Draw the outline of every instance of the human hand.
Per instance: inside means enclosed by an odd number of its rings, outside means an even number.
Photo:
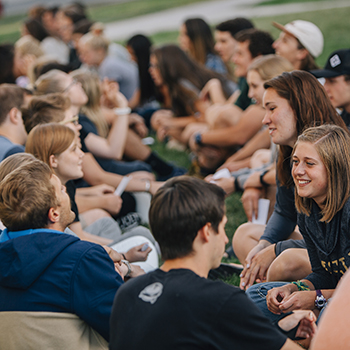
[[[283,330],[287,332],[291,330],[299,324],[295,337],[302,338],[312,338],[317,330],[316,321],[317,319],[315,315],[312,311],[304,310],[295,310],[292,314],[285,317],[278,322],[278,326]]]
[[[129,277],[134,278],[145,274],[145,272],[142,268],[137,265],[131,264],[131,271]]]
[[[119,253],[110,247],[105,245],[103,247],[106,251],[114,263],[116,271],[120,274],[121,274],[120,269],[119,270],[120,263],[123,258],[123,256]]]
[[[114,187],[107,184],[99,184],[101,185],[97,185],[90,187],[91,193],[91,195],[98,196],[110,193],[114,193],[115,189]]]
[[[300,291],[296,291],[291,294],[291,295],[287,297],[280,303],[279,308],[281,312],[285,313],[296,310],[311,310],[315,309],[315,304],[316,292],[314,291],[302,291],[302,294]]]
[[[241,200],[247,217],[250,222],[252,221],[253,217],[253,212],[256,218],[258,215],[258,200],[261,198],[262,194],[262,189],[260,188],[256,188],[252,187],[244,190]]]
[[[262,282],[266,280],[267,271],[272,262],[276,258],[275,251],[275,245],[270,245],[257,252],[252,251],[259,246],[254,247],[248,255],[246,259],[247,264],[245,266],[240,276],[241,277],[240,284],[240,289],[246,289],[253,285],[255,281]],[[251,258],[252,254],[254,256]]]
[[[104,78],[104,79],[101,83],[101,104],[109,108],[116,108],[114,107],[123,108],[128,107],[128,102],[126,98],[119,90],[119,85],[117,82],[108,80],[108,78]]]
[[[273,313],[280,315],[281,313],[280,306],[283,301],[290,295],[295,291],[297,290],[297,288],[294,284],[290,283],[287,284],[282,286],[274,288],[268,291],[266,298],[266,301],[268,309]]]
[[[151,125],[154,130],[157,130],[160,125],[162,125],[165,118],[172,118],[173,116],[173,112],[169,110],[163,109],[162,109],[153,113],[152,117],[151,118]]]
[[[234,192],[235,190],[235,183],[234,185],[235,180],[234,177],[226,178],[222,178],[214,180],[213,179],[213,175],[208,175],[205,179],[206,182],[210,182],[215,184],[223,189],[226,193],[228,195]]]
[[[148,243],[143,243],[139,245],[134,247],[129,250],[124,254],[126,259],[131,262],[142,261],[146,261],[149,253],[153,250],[149,246],[146,250],[142,251],[142,247]]]
[[[129,116],[129,127],[133,127],[131,128],[142,138],[146,137],[148,134],[148,129],[145,124],[144,120],[142,117],[135,113],[131,113]]]
[[[123,201],[122,201],[121,197],[116,195],[113,193],[109,194],[109,193],[103,195],[103,204],[102,209],[104,209],[113,215],[118,214],[122,206]]]

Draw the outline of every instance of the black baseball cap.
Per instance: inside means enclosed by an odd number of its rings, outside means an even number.
[[[350,49],[344,49],[338,50],[333,52],[328,59],[324,69],[314,70],[310,72],[317,78],[327,78],[336,77],[342,75],[350,75]]]

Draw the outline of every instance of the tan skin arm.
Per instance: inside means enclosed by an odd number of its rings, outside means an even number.
[[[106,139],[100,136],[90,133],[86,136],[85,142],[86,146],[91,153],[98,157],[107,158],[118,160],[122,158],[124,151],[128,127],[129,127],[128,114],[126,115],[121,115],[116,118],[113,123],[110,131]]]
[[[91,153],[86,153],[83,159],[83,164],[82,164],[84,175],[83,179],[91,185],[107,184],[112,186],[116,188],[119,184],[123,177],[123,176],[108,172],[104,171],[99,165],[94,158]],[[138,179],[131,179],[126,188],[126,191],[142,192],[145,191],[146,186],[146,182]],[[162,182],[150,181],[150,193],[153,194],[164,184]]]
[[[261,123],[265,113],[261,107],[255,106],[250,106],[243,114],[239,122],[234,126],[223,129],[211,130],[206,132],[202,134],[202,143],[212,145],[218,146],[225,147],[236,145],[243,145],[255,135],[261,128],[262,123]]]
[[[235,162],[247,159],[247,158],[253,156],[254,152],[260,149],[266,148],[267,150],[270,146],[271,142],[268,129],[259,132],[250,140],[246,143],[244,147],[239,150],[234,154],[230,157],[229,157],[225,163]],[[225,167],[224,165],[221,167]]]

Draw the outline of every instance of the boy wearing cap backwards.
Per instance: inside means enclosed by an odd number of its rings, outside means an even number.
[[[324,87],[332,103],[335,108],[340,108],[343,110],[341,116],[350,130],[350,49],[342,49],[334,52],[330,55],[324,68],[325,69],[310,71],[316,78],[325,78]]]
[[[324,41],[322,33],[316,25],[310,22],[301,20],[296,20],[289,23],[284,26],[278,23],[274,22],[272,24],[282,31],[278,39],[274,42],[273,46],[277,54],[285,58],[291,62],[295,69],[308,71],[318,68],[314,60],[322,53],[323,49]]]

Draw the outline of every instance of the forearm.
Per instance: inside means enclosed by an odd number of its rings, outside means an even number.
[[[102,169],[95,159],[91,153],[85,153],[85,155],[83,158],[83,164],[82,162],[84,177],[83,175],[83,179],[88,183],[93,186],[95,185],[106,184],[110,185],[116,188],[119,184],[123,177],[123,176],[116,174],[107,172]]]
[[[104,207],[103,202],[103,196],[94,196],[96,195],[88,196],[84,196],[77,194],[76,193],[75,199],[79,212],[79,213],[83,213],[89,210],[98,208],[102,208]]]
[[[249,110],[245,111],[236,125],[223,129],[211,130],[202,134],[202,143],[225,147],[230,146],[239,145],[243,145],[249,141],[261,128],[261,122],[263,118],[263,110],[260,108],[255,106],[251,106]]]
[[[119,115],[114,122],[108,136],[107,141],[114,156],[112,157],[115,159],[120,160],[123,156],[127,133],[129,127],[128,118],[128,114],[124,115]]]
[[[242,160],[251,156],[258,150],[261,149],[267,149],[270,147],[271,141],[269,136],[268,129],[258,132],[258,133],[246,143],[244,147],[239,150],[233,155],[230,158],[231,161],[235,161]]]

